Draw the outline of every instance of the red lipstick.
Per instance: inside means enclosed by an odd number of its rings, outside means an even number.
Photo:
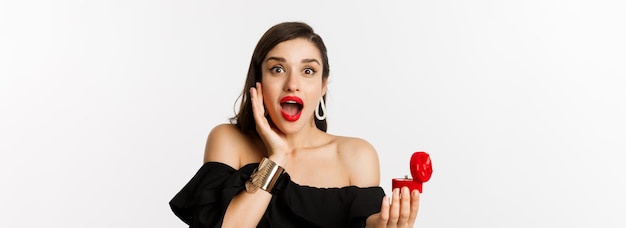
[[[291,122],[296,121],[300,118],[303,107],[303,102],[301,98],[294,96],[285,96],[280,100],[281,110],[281,114],[286,120]]]

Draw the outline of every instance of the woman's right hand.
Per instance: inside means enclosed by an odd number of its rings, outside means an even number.
[[[253,114],[256,124],[256,129],[267,149],[270,160],[275,162],[284,167],[286,161],[287,155],[290,151],[288,144],[283,133],[278,129],[271,127],[271,126],[265,116],[265,109],[263,101],[263,96],[261,83],[257,82],[255,87],[250,88],[250,92]]]

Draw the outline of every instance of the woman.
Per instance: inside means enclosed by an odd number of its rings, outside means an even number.
[[[406,188],[393,190],[391,201],[379,185],[379,165],[376,151],[368,142],[357,138],[337,136],[326,133],[325,108],[324,102],[329,74],[329,68],[326,48],[321,38],[307,24],[296,22],[286,22],[274,26],[265,33],[258,43],[253,53],[239,111],[229,124],[217,125],[210,133],[207,140],[203,166],[187,185],[171,200],[170,205],[175,214],[192,227],[413,227],[419,205],[419,193]]]

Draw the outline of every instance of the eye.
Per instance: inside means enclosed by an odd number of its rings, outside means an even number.
[[[314,69],[310,68],[305,68],[303,71],[303,73],[307,75],[311,75],[315,74],[316,71]]]
[[[285,71],[283,67],[281,66],[275,66],[271,68],[270,67],[270,72],[275,73],[284,73]]]

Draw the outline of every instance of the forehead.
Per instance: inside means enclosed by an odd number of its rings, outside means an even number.
[[[268,52],[265,59],[272,57],[278,57],[283,58],[287,60],[299,61],[303,59],[316,59],[321,62],[321,54],[319,50],[314,43],[306,39],[302,38],[298,38],[290,40],[284,41],[278,44]]]

